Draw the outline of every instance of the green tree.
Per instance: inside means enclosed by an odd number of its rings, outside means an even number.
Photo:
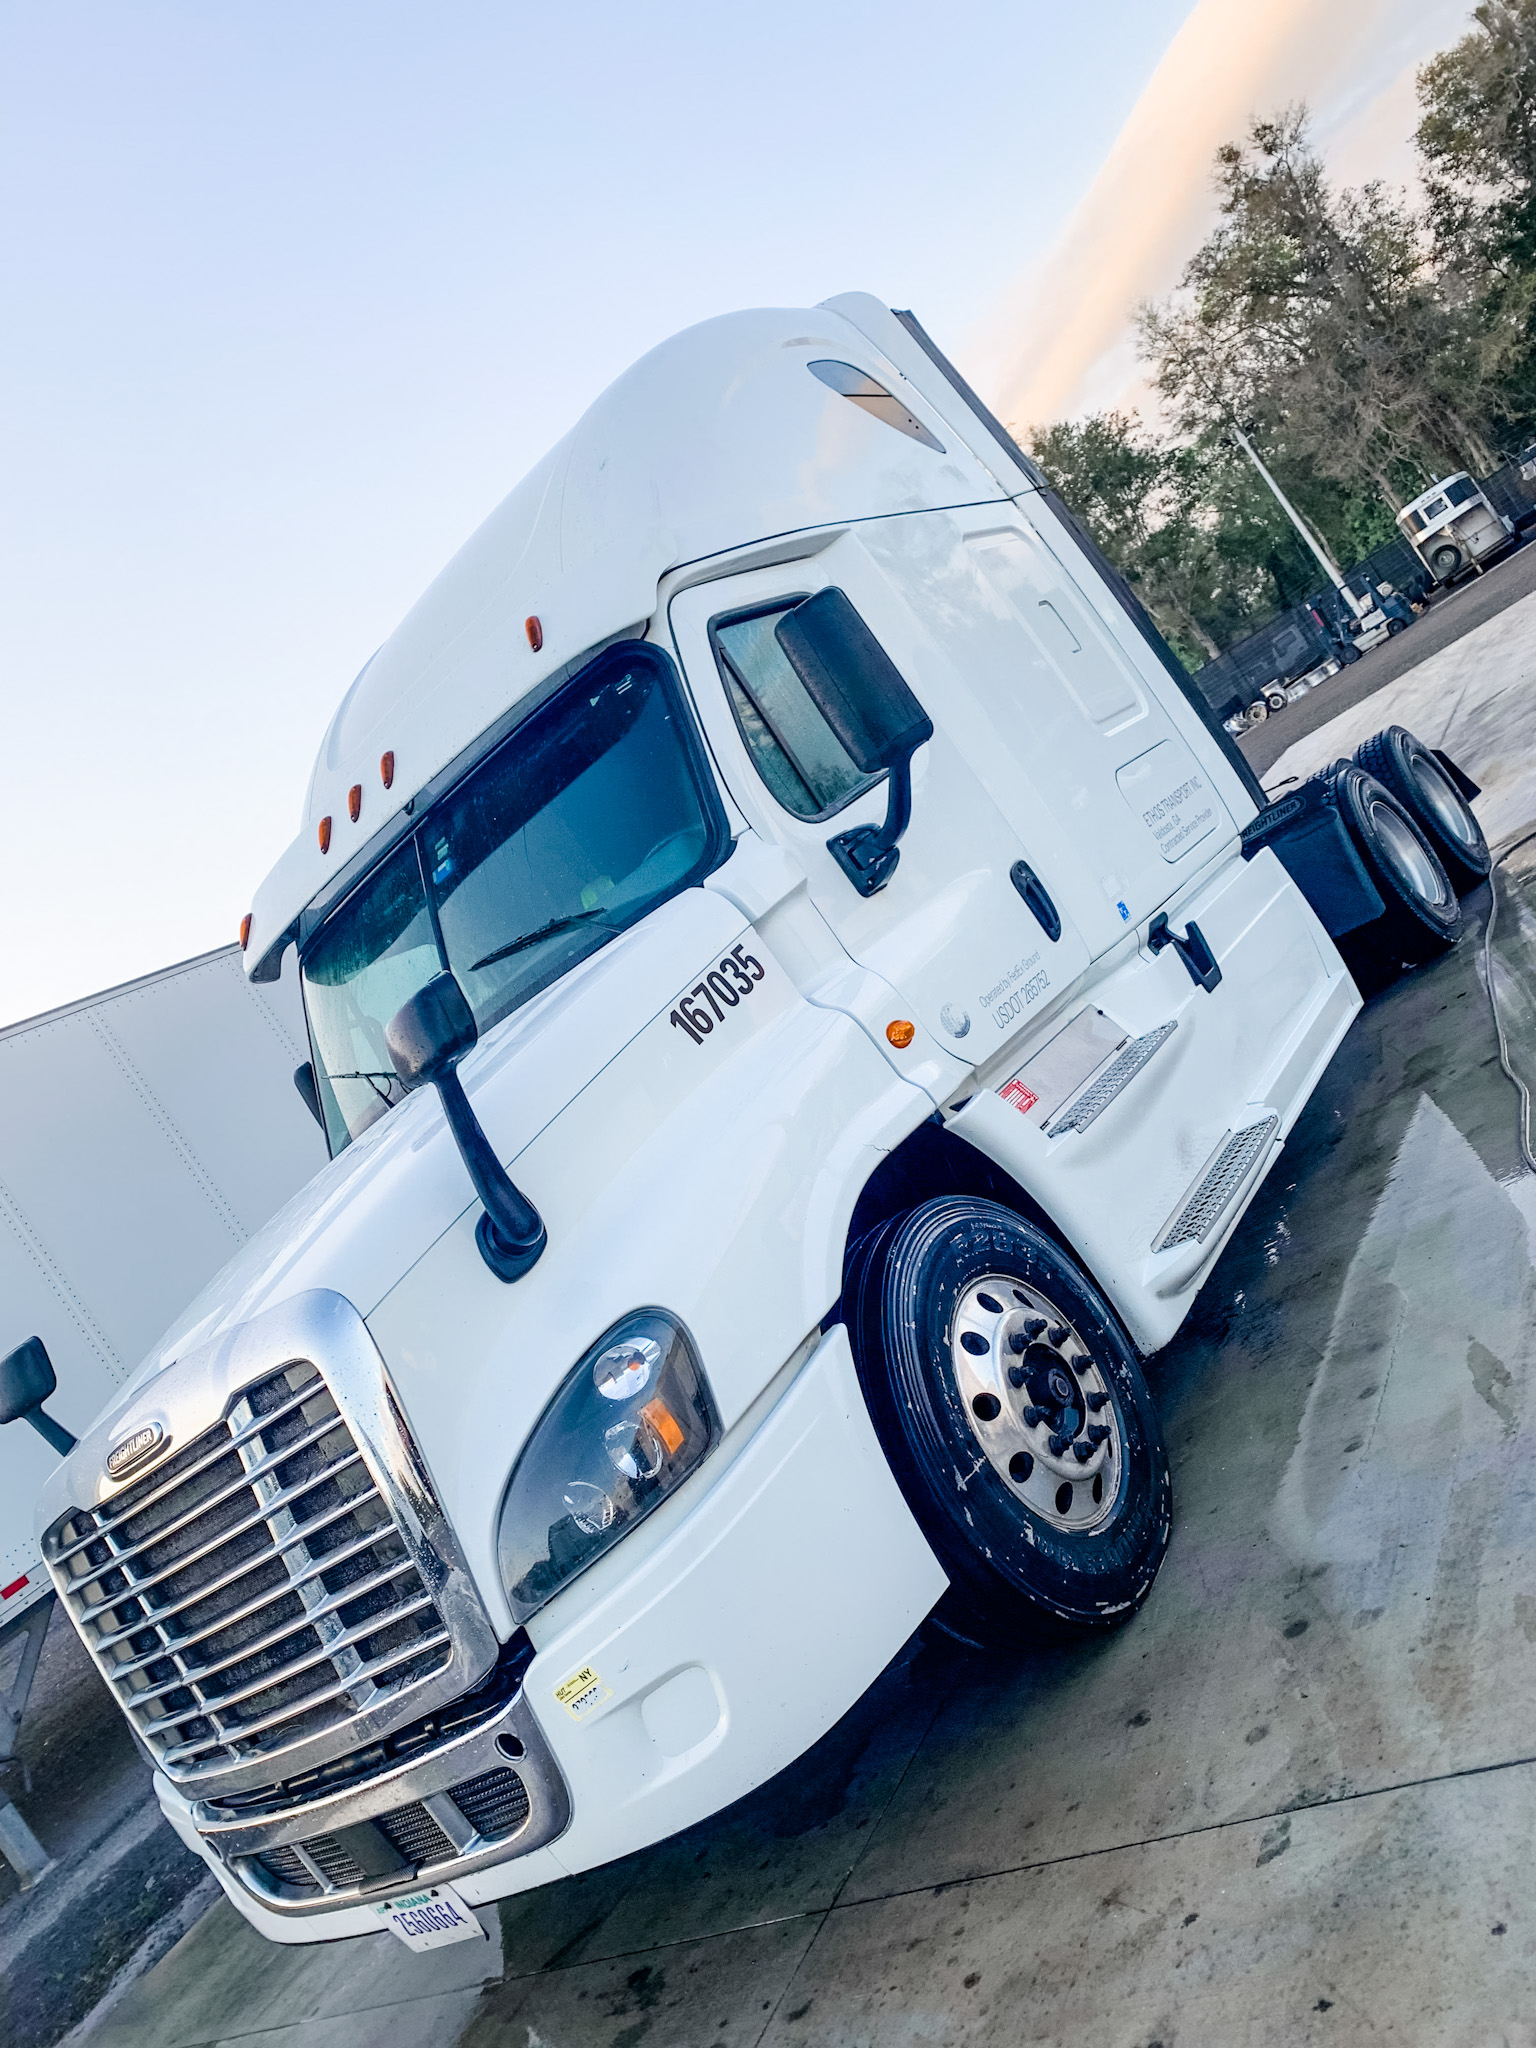
[[[1141,346],[1177,425],[1189,436],[1217,430],[1234,418],[1257,423],[1269,449],[1347,487],[1367,478],[1394,509],[1447,468],[1493,466],[1486,431],[1488,396],[1476,358],[1436,287],[1429,241],[1417,216],[1379,182],[1336,193],[1307,137],[1307,112],[1299,107],[1274,120],[1253,122],[1245,142],[1218,151],[1216,180],[1222,221],[1188,265],[1173,298],[1140,314]]]
[[[1262,599],[1263,572],[1252,563],[1235,565],[1223,557],[1220,523],[1210,507],[1205,450],[1160,446],[1146,434],[1137,415],[1112,411],[1035,430],[1029,438],[1032,452],[1064,500],[1140,596],[1167,639],[1191,667],[1219,653],[1218,636],[1248,616]]]
[[[1415,135],[1442,298],[1463,317],[1466,344],[1476,372],[1492,386],[1501,416],[1528,430],[1536,420],[1536,0],[1481,0],[1469,33],[1421,68],[1416,79],[1421,118]]]

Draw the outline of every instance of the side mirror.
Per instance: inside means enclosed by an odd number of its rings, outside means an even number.
[[[306,1107],[324,1133],[325,1122],[320,1103],[314,1067],[312,1061],[306,1061],[294,1070],[293,1079],[294,1085]]]
[[[436,1085],[450,1129],[485,1211],[477,1224],[476,1241],[485,1263],[502,1281],[513,1282],[532,1269],[548,1241],[542,1219],[505,1172],[470,1105],[456,1071],[459,1060],[477,1043],[478,1031],[471,1008],[453,974],[444,973],[431,980],[402,1006],[385,1030],[385,1042],[396,1073],[408,1091],[426,1083]]]
[[[56,1375],[42,1340],[34,1336],[0,1360],[0,1426],[24,1418],[61,1457],[74,1448],[77,1439],[42,1411],[42,1405],[57,1389]]]
[[[841,589],[827,587],[788,612],[776,622],[775,637],[810,698],[861,773],[889,773],[887,817],[881,827],[861,826],[828,839],[828,849],[861,894],[872,895],[887,882],[899,859],[897,844],[911,817],[911,755],[933,735],[933,724],[882,646]]]

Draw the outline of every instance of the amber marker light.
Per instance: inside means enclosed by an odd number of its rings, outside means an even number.
[[[915,1035],[915,1026],[911,1021],[898,1019],[889,1023],[886,1028],[886,1037],[893,1047],[904,1050],[913,1042]]]
[[[642,1417],[653,1429],[664,1445],[669,1455],[675,1455],[685,1441],[684,1432],[669,1408],[659,1399],[653,1399],[642,1407],[640,1411]]]
[[[323,855],[328,853],[331,841],[332,820],[328,814],[319,821],[318,830],[318,841],[320,850]]]
[[[529,645],[534,652],[538,652],[542,649],[544,636],[540,618],[532,615],[525,619],[525,630]]]
[[[355,824],[359,819],[362,803],[362,785],[353,785],[348,791],[348,811],[350,820]]]
[[[247,949],[249,940],[252,922],[252,914],[248,912],[241,918],[239,929],[239,942],[242,952]]]
[[[395,769],[395,756],[393,750],[388,750],[382,754],[380,762],[380,772],[382,785],[387,790],[392,787]]]

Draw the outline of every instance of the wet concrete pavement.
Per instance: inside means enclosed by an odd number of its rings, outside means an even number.
[[[470,2048],[869,2048],[1352,2042],[1536,2044],[1536,1902],[1529,1876],[1536,1811],[1536,1253],[1536,1178],[1526,1172],[1481,971],[1486,888],[1469,905],[1473,930],[1457,951],[1379,996],[1362,1014],[1178,1337],[1150,1368],[1173,1455],[1177,1527],[1167,1564],[1142,1615],[1110,1641],[1009,1662],[961,1651],[926,1630],[811,1755],[725,1815],[619,1864],[481,1913],[488,1942],[414,1959],[384,1936],[312,1951],[271,1949],[221,1903],[95,2030],[100,2048],[458,2043]],[[1495,636],[1435,688],[1446,743],[1490,789],[1497,814],[1536,819],[1523,625],[1514,609],[1478,630]],[[1410,675],[1370,707],[1360,736],[1398,716]]]

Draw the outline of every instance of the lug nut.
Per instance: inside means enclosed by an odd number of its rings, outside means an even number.
[[[1014,1365],[1007,1368],[1007,1376],[1010,1384],[1016,1389],[1022,1388],[1025,1382],[1025,1372],[1021,1366]]]
[[[1059,1433],[1053,1432],[1048,1439],[1048,1444],[1051,1454],[1058,1457],[1064,1455],[1071,1441],[1068,1437]]]
[[[1090,1425],[1085,1433],[1089,1443],[1095,1447],[1108,1439],[1110,1432],[1105,1425]]]
[[[1014,1331],[1008,1338],[1009,1349],[1015,1354],[1022,1353],[1026,1347],[1027,1340],[1022,1331]]]
[[[1051,1346],[1059,1348],[1066,1340],[1069,1334],[1068,1327],[1064,1324],[1059,1323],[1050,1327],[1048,1334],[1048,1341]]]
[[[1093,1412],[1097,1413],[1107,1404],[1110,1398],[1109,1394],[1104,1391],[1091,1391],[1086,1394],[1087,1407]]]
[[[1037,1426],[1045,1417],[1045,1412],[1037,1406],[1029,1405],[1023,1409],[1023,1420],[1026,1426],[1032,1428]]]
[[[1094,1446],[1086,1441],[1079,1440],[1072,1445],[1073,1451],[1079,1462],[1085,1463],[1093,1456]]]
[[[1023,1327],[1023,1334],[1026,1342],[1034,1342],[1048,1325],[1044,1317],[1036,1317],[1028,1320]]]

